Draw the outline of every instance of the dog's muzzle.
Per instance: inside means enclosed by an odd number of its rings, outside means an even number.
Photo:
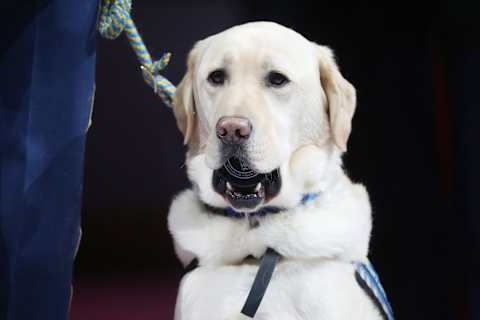
[[[260,205],[269,201],[279,193],[281,186],[280,170],[276,169],[268,173],[259,173],[250,168],[247,161],[236,157],[230,157],[221,168],[214,171],[212,181],[214,190],[221,195],[236,209],[253,209]]]

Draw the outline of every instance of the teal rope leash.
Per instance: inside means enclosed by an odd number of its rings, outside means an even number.
[[[170,60],[171,54],[166,52],[158,61],[153,61],[130,15],[132,0],[104,0],[98,28],[100,33],[104,38],[111,39],[115,39],[125,30],[127,38],[133,49],[141,65],[142,74],[145,82],[151,86],[156,94],[158,94],[163,101],[167,106],[171,107],[176,88],[169,80],[159,74],[161,70],[165,68]]]

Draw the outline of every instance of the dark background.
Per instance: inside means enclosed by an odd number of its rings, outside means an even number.
[[[155,59],[165,51],[173,52],[173,59],[164,74],[174,83],[178,83],[185,71],[186,56],[195,41],[240,23],[258,20],[276,21],[294,29],[313,41],[330,46],[334,49],[343,74],[357,88],[358,105],[345,162],[346,170],[353,179],[366,185],[370,193],[373,208],[374,224],[370,256],[380,275],[398,319],[480,319],[480,283],[475,274],[479,267],[480,226],[476,184],[480,177],[479,128],[476,124],[480,113],[477,76],[480,72],[480,52],[478,24],[480,6],[477,1],[458,1],[430,3],[401,1],[378,4],[353,4],[341,1],[142,1],[136,0],[132,12],[135,22]],[[184,150],[172,113],[142,80],[139,65],[126,39],[123,35],[116,41],[98,40],[96,97],[86,154],[83,218],[83,238],[77,260],[73,318],[108,319],[116,312],[115,319],[155,319],[171,317],[177,286],[182,270],[173,253],[172,242],[166,227],[166,215],[173,195],[188,186],[183,166]]]

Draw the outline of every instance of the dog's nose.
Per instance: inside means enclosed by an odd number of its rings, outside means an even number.
[[[237,116],[227,116],[219,119],[216,126],[216,130],[217,136],[223,143],[228,144],[239,144],[245,142],[249,138],[252,131],[252,125],[250,121],[246,118]]]

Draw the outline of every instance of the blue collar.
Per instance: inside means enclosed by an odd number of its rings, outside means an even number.
[[[214,207],[204,204],[204,205],[210,212],[221,215],[237,219],[242,219],[246,217],[246,213],[238,211],[231,207],[223,208],[218,208]],[[263,217],[269,214],[273,214],[288,210],[285,208],[270,206],[265,206],[256,211],[247,214],[251,217]],[[304,205],[311,201],[315,200],[319,195],[319,193],[306,193],[302,198],[299,205]]]

